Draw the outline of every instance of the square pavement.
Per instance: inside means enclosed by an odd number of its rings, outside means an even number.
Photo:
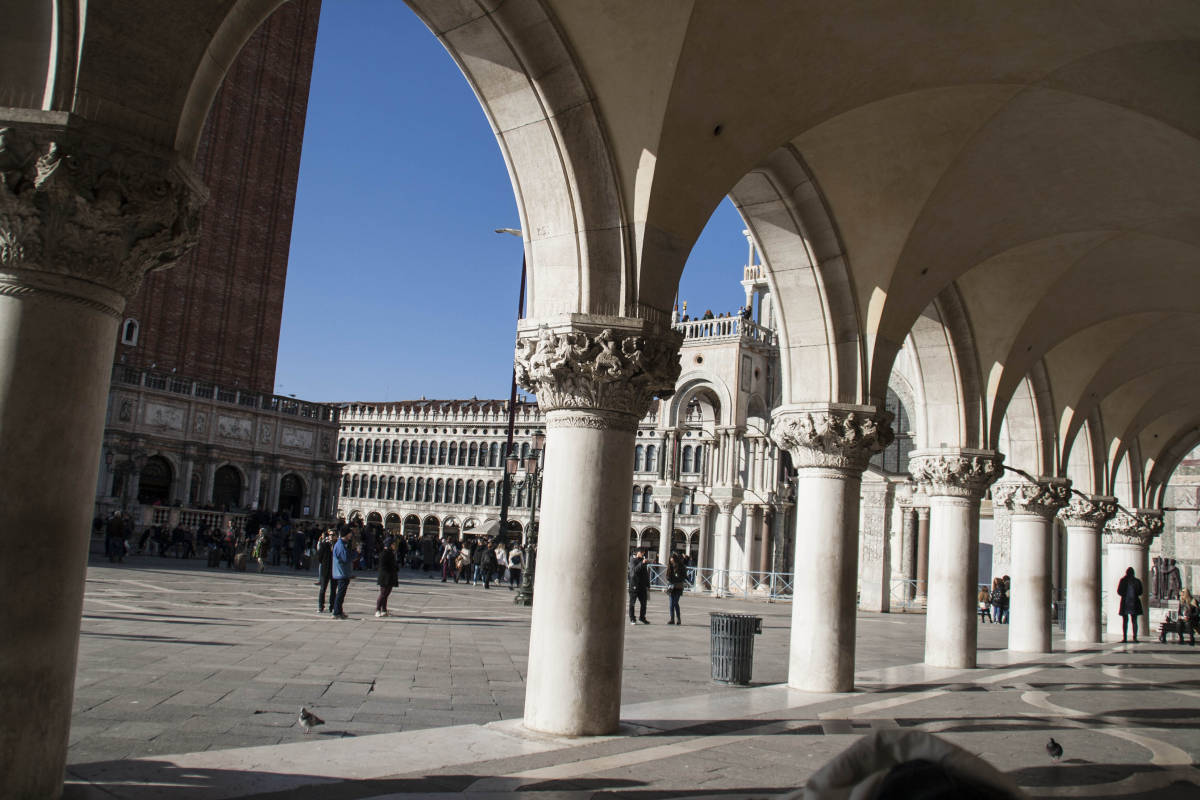
[[[442,583],[438,575],[404,570],[388,604],[393,617],[374,618],[375,576],[365,572],[348,590],[345,622],[318,614],[314,574],[275,566],[263,574],[206,568],[201,561],[135,556],[116,566],[94,557],[89,569],[68,761],[66,798],[379,798],[413,794],[498,796],[535,792],[542,797],[769,797],[795,791],[824,763],[873,730],[905,727],[938,734],[1011,775],[1031,797],[1200,797],[1200,649],[1173,644],[1103,645],[1068,651],[1057,637],[1054,654],[1015,654],[1005,650],[1007,626],[981,624],[979,670],[940,670],[922,666],[923,614],[858,614],[857,691],[823,696],[786,688],[790,604],[684,595],[682,626],[666,626],[666,596],[652,593],[648,625],[626,628],[621,735],[574,740],[536,735],[521,727],[530,609],[515,607],[508,587]],[[755,640],[754,681],[749,687],[720,686],[710,681],[708,614],[711,610],[761,615],[764,633]],[[302,704],[327,722],[306,736],[295,721]],[[1064,760],[1052,764],[1043,748],[1050,735],[1065,746]]]

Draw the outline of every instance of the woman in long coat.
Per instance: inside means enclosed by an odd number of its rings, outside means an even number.
[[[390,615],[387,609],[388,598],[393,588],[398,585],[398,563],[396,553],[396,542],[393,538],[385,542],[379,561],[377,582],[380,588],[376,604],[375,617],[386,617]]]
[[[686,569],[679,554],[673,552],[669,557],[665,577],[668,588],[668,596],[670,620],[667,624],[682,625],[681,619],[679,601],[686,584]]]
[[[1133,638],[1135,644],[1138,640],[1138,617],[1144,613],[1140,598],[1143,591],[1142,582],[1136,578],[1134,568],[1130,566],[1116,588],[1120,601],[1119,612],[1122,617],[1122,624],[1123,642],[1127,642],[1127,631],[1129,620],[1132,616]]]

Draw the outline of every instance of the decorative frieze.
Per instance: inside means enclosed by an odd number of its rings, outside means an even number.
[[[197,243],[201,211],[208,194],[194,174],[174,154],[156,153],[98,135],[63,115],[56,115],[57,124],[26,123],[0,124],[0,289],[9,294],[39,292],[72,295],[53,279],[75,278],[104,287],[126,298],[135,294],[146,272],[169,267]]]
[[[1118,509],[1115,515],[1105,523],[1104,539],[1107,544],[1122,544],[1138,546],[1148,546],[1151,540],[1163,530],[1163,516],[1161,511],[1147,510],[1135,510],[1131,512],[1124,509]]]
[[[821,409],[811,410],[780,408],[772,416],[771,437],[777,446],[788,451],[796,468],[818,467],[863,471],[872,456],[881,451],[893,441],[894,435],[890,425],[892,415],[888,412],[878,412],[868,407],[846,407],[831,406]]]
[[[1001,505],[1016,514],[1033,515],[1050,520],[1069,502],[1071,495],[1070,480],[1062,478],[1041,478],[1034,482],[1022,477],[1016,480],[1006,480],[992,486],[992,496],[994,504]]]
[[[1058,512],[1058,516],[1067,526],[1080,527],[1100,528],[1117,513],[1116,497],[1098,496],[1088,497],[1076,494],[1071,499],[1069,503]]]
[[[909,472],[928,496],[946,496],[979,499],[990,485],[998,479],[1001,473],[1003,455],[995,451],[962,449],[914,451],[910,453]]]
[[[618,318],[593,318],[582,320],[575,314],[566,324],[546,325],[519,331],[514,364],[519,385],[536,395],[542,412],[569,411],[576,414],[558,414],[551,424],[596,427],[633,427],[646,412],[653,397],[670,397],[680,372],[679,353],[682,337],[678,332],[653,330],[643,321]]]

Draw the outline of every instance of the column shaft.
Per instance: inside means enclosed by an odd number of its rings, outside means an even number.
[[[924,507],[916,509],[917,519],[917,530],[915,559],[916,559],[915,569],[916,593],[917,598],[926,598],[928,587],[930,535],[930,509]]]
[[[1092,643],[1103,641],[1101,630],[1100,595],[1101,540],[1099,526],[1067,525],[1067,556],[1066,637],[1067,641]]]
[[[976,667],[977,626],[976,603],[977,588],[979,499],[963,497],[932,496],[930,502],[925,663],[935,666],[958,668]]]
[[[713,583],[712,590],[715,595],[723,595],[728,592],[730,563],[732,544],[732,506],[723,504],[718,507],[714,536],[713,561]]]
[[[755,506],[755,513],[756,527],[761,536],[758,555],[757,571],[764,575],[770,571],[770,557],[772,548],[771,525],[769,521],[770,517],[765,513],[763,507]]]
[[[1111,636],[1120,636],[1122,632],[1122,618],[1119,613],[1120,603],[1117,587],[1127,568],[1133,567],[1145,589],[1148,582],[1148,572],[1142,572],[1146,559],[1143,554],[1148,555],[1148,549],[1136,544],[1122,543],[1110,541],[1107,545],[1107,553],[1104,560],[1103,605],[1107,620],[1106,631]],[[1139,620],[1139,638],[1145,633],[1144,618]],[[1142,600],[1143,611],[1148,610],[1147,597],[1143,593]]]
[[[1014,513],[1011,520],[1011,570],[1010,623],[1008,631],[1008,645],[1010,650],[1022,652],[1049,652],[1051,648],[1051,538],[1053,523],[1051,518],[1034,514]]]

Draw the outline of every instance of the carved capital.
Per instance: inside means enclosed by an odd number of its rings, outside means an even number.
[[[1087,527],[1099,529],[1117,513],[1116,497],[1098,496],[1085,497],[1078,495],[1074,495],[1068,505],[1061,509],[1058,513],[1059,518],[1068,526],[1077,527]]]
[[[58,284],[64,277],[96,284],[126,298],[135,294],[146,272],[170,267],[198,241],[201,209],[208,194],[191,170],[175,154],[152,150],[98,133],[69,115],[54,114],[49,122],[0,122],[0,272],[10,273],[0,283],[28,287],[28,292],[72,293]]]
[[[992,450],[952,449],[914,451],[910,453],[909,472],[927,495],[980,499],[988,487],[999,478],[1004,455]]]
[[[1036,481],[1031,481],[1020,476],[1015,480],[1007,479],[992,486],[992,496],[994,504],[1001,505],[1017,514],[1034,515],[1050,521],[1069,501],[1071,496],[1069,480],[1061,478],[1041,478]]]
[[[1130,512],[1120,508],[1113,517],[1105,524],[1104,535],[1105,542],[1111,544],[1124,544],[1144,547],[1149,545],[1150,541],[1163,530],[1163,515],[1161,511],[1145,509],[1136,509]]]
[[[771,438],[777,446],[788,451],[795,466],[799,468],[809,467],[830,468],[863,471],[870,457],[881,451],[893,441],[894,435],[890,426],[891,414],[865,406],[830,406],[810,409],[783,406],[772,414]]]
[[[595,416],[605,422],[604,427],[636,425],[648,409],[654,397],[670,397],[680,372],[679,353],[683,335],[675,331],[659,329],[640,319],[583,315],[567,315],[554,321],[537,325],[524,323],[519,327],[514,365],[519,386],[537,395],[539,405],[552,424],[564,414],[550,416],[549,412],[576,412],[570,418]]]

